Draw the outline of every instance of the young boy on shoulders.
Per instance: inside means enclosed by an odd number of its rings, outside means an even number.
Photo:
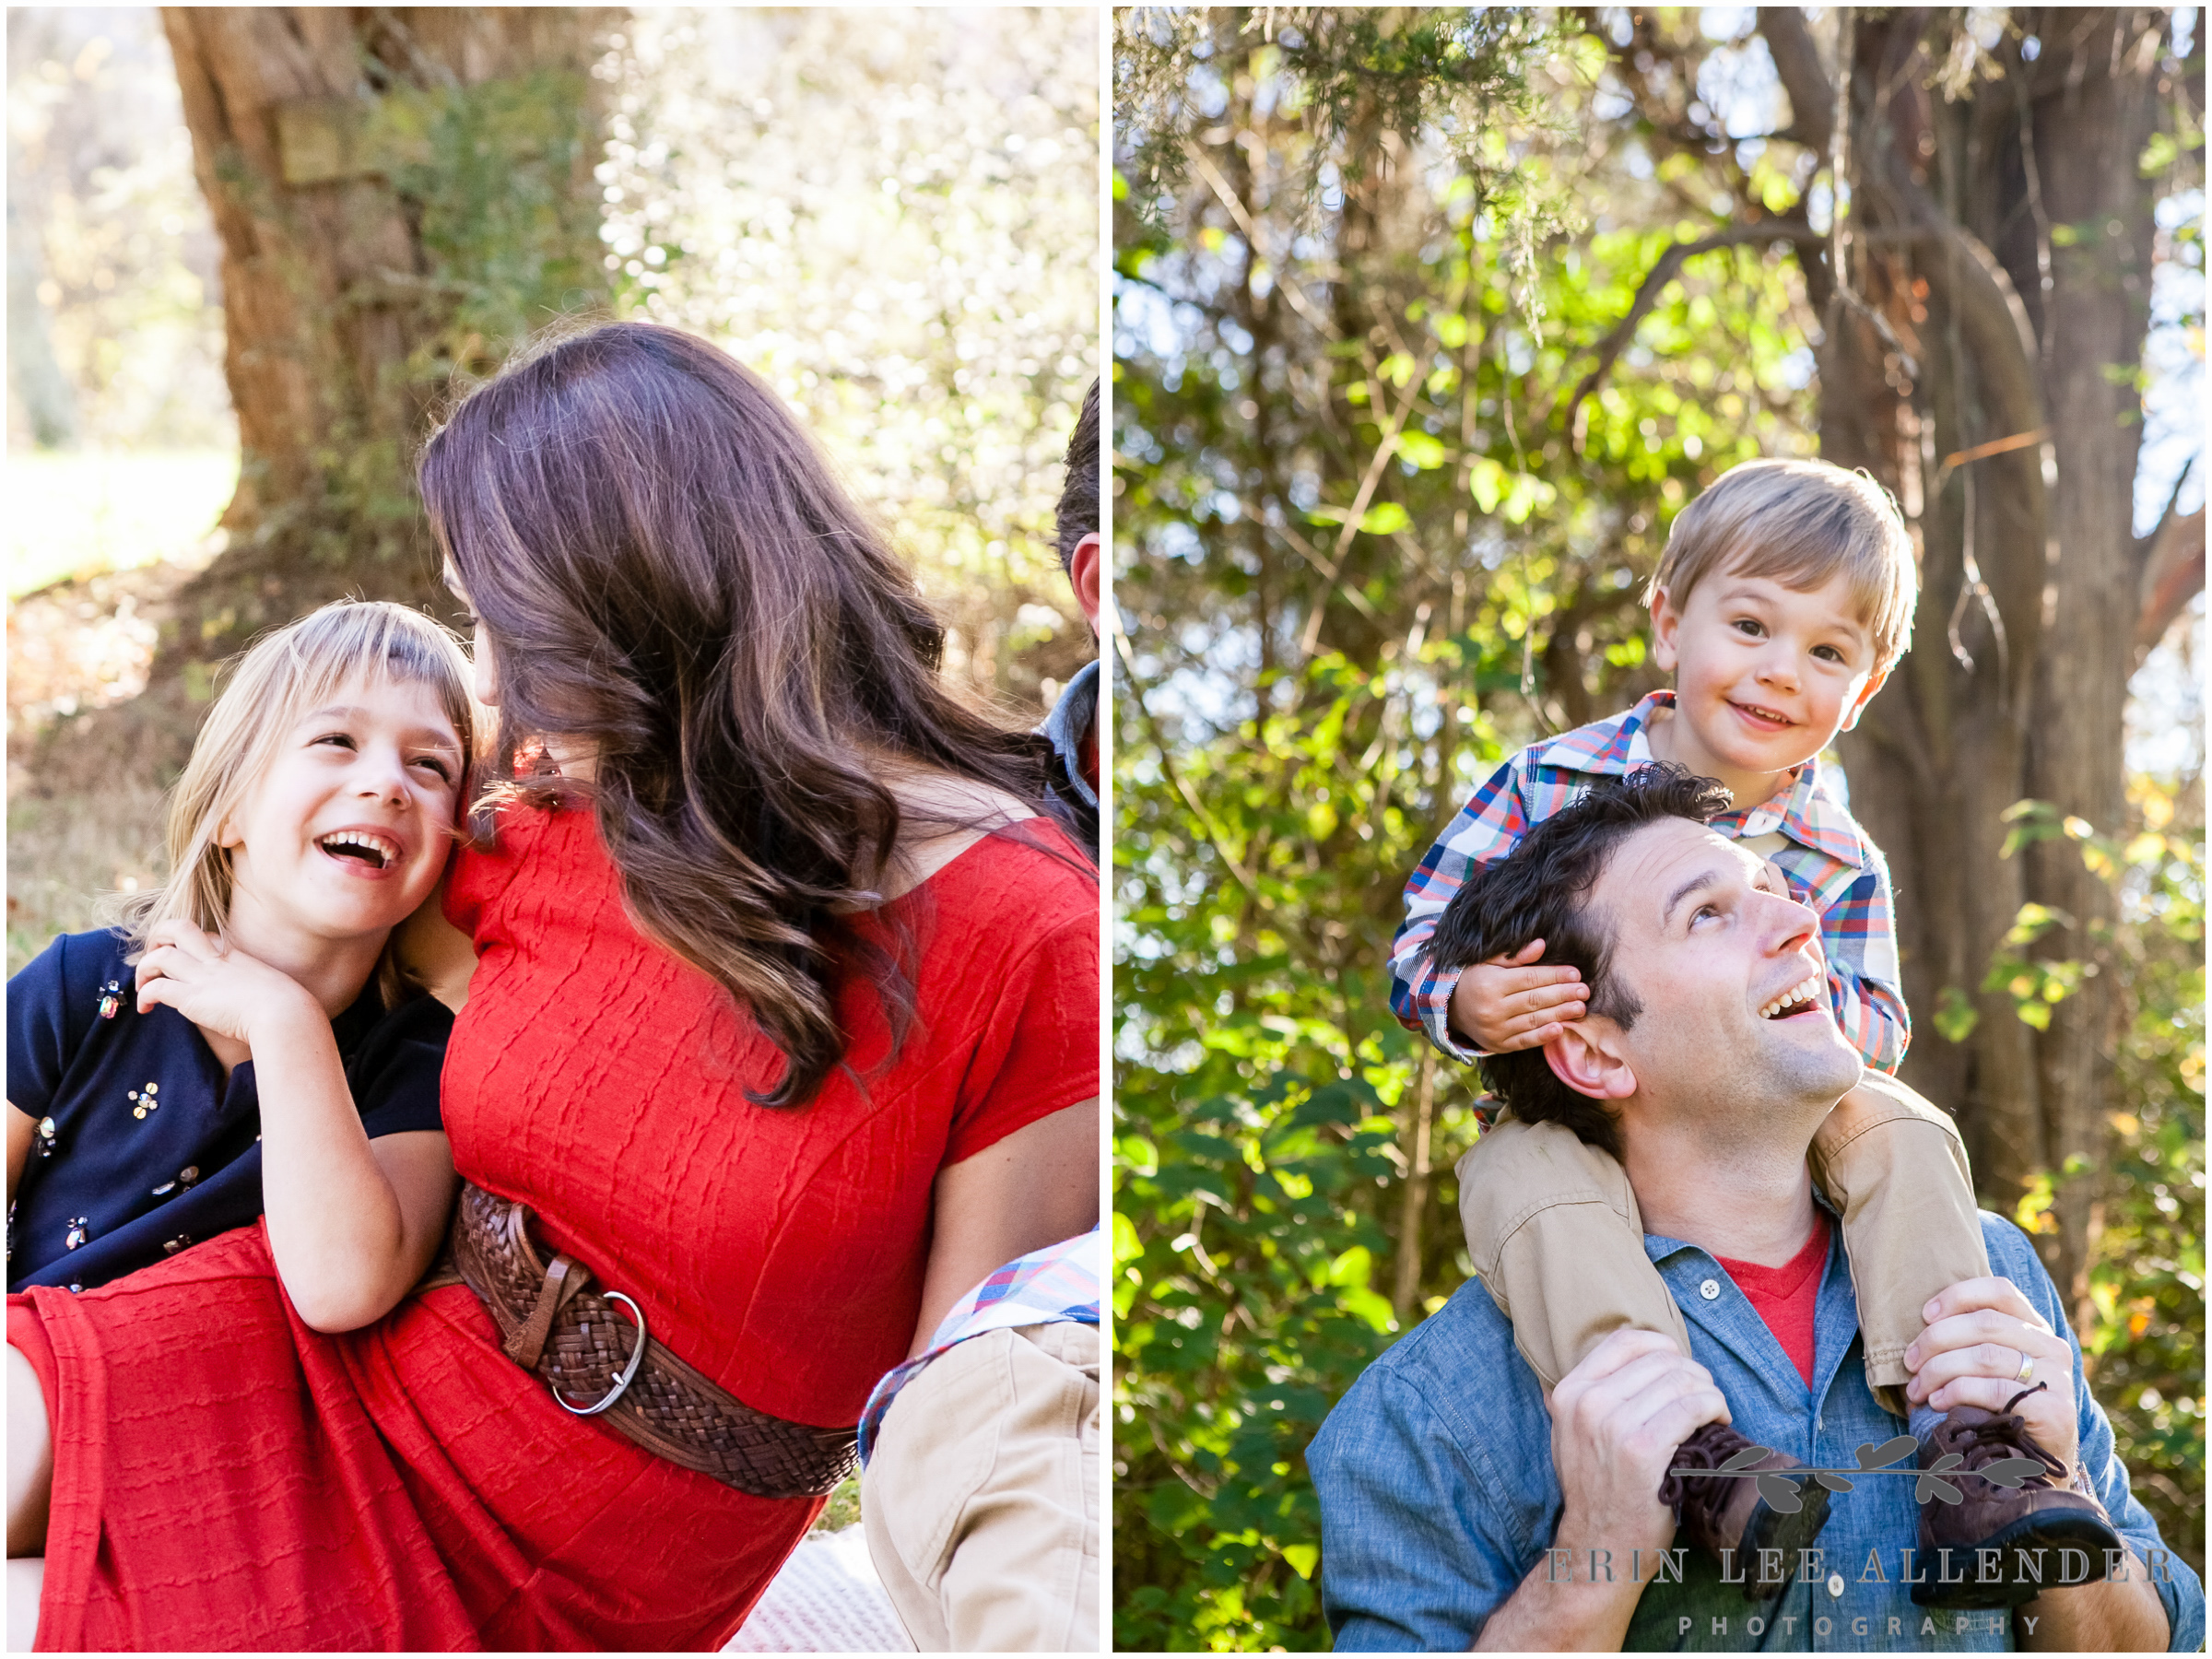
[[[1818,757],[1858,718],[1908,645],[1918,584],[1912,548],[1892,502],[1870,478],[1824,463],[1769,460],[1737,465],[1681,512],[1649,591],[1654,661],[1676,680],[1620,714],[1533,745],[1501,766],[1465,806],[1411,877],[1393,963],[1394,1011],[1463,1062],[1540,1049],[1587,1013],[1632,1018],[1634,1012],[1590,1006],[1582,974],[1535,941],[1513,957],[1467,962],[1441,922],[1455,891],[1596,779],[1669,760],[1722,782],[1736,803],[1711,825],[1772,862],[1818,918],[1826,976],[1786,990],[1758,1012],[1771,1018],[1826,1008],[1870,1068],[1815,1138],[1813,1171],[1840,1218],[1859,1306],[1866,1377],[1886,1407],[1909,1419],[1926,1463],[1992,1414],[1912,1394],[1907,1354],[1938,1290],[1989,1273],[1963,1147],[1947,1117],[1890,1077],[1910,1041],[1885,860],[1848,811]],[[1633,1194],[1616,1159],[1557,1124],[1504,1120],[1490,1126],[1459,1164],[1462,1218],[1476,1274],[1514,1324],[1516,1346],[1549,1390],[1611,1331],[1624,1325],[1666,1333],[1688,1353],[1688,1328],[1646,1254]],[[1787,1582],[1758,1572],[1761,1548],[1794,1554],[1825,1520],[1825,1492],[1806,1482],[1804,1509],[1785,1517],[1769,1509],[1750,1479],[1671,1479],[1669,1494],[1688,1540],[1753,1569],[1745,1591],[1757,1600]],[[2045,1530],[2086,1503],[2040,1479],[1965,1509],[1924,1505],[1923,1544],[1961,1549],[2016,1546],[2077,1541]],[[1808,1387],[1813,1384],[1810,1311],[1827,1253],[1825,1219],[1790,1262],[1724,1264]],[[1749,1443],[1719,1423],[1684,1442],[1674,1466],[1718,1468]],[[1796,1461],[1774,1454],[1755,1466],[1789,1469]]]

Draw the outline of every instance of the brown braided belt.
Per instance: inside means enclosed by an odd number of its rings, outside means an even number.
[[[595,1416],[651,1453],[753,1496],[772,1500],[828,1494],[852,1471],[856,1460],[856,1429],[812,1428],[746,1406],[650,1336],[636,1303],[619,1292],[589,1288],[591,1271],[564,1253],[545,1263],[528,1233],[526,1206],[497,1197],[464,1180],[446,1251],[418,1289],[465,1283],[486,1305],[500,1328],[506,1355],[547,1382],[556,1402],[578,1416]],[[627,1322],[614,1312],[618,1300],[629,1311]]]

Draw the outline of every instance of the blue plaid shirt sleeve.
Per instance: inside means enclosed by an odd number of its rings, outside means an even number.
[[[1407,1029],[1423,1030],[1445,1054],[1465,1063],[1477,1059],[1483,1051],[1455,1036],[1449,1024],[1449,1004],[1463,970],[1436,968],[1428,950],[1439,919],[1457,889],[1477,868],[1510,853],[1531,826],[1523,790],[1527,755],[1525,750],[1500,767],[1461,809],[1412,873],[1404,893],[1405,917],[1393,944],[1391,1000],[1394,1013]]]
[[[1912,1036],[1910,1017],[1900,987],[1893,900],[1886,862],[1868,841],[1865,866],[1835,897],[1813,896],[1822,919],[1822,947],[1828,962],[1831,1005],[1842,1033],[1870,1067],[1887,1073],[1894,1072],[1903,1057]]]

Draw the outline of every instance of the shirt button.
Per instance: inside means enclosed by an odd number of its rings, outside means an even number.
[[[1845,1587],[1843,1579],[1840,1573],[1831,1573],[1827,1582],[1827,1589],[1831,1597],[1839,1599],[1843,1595]]]
[[[1702,1299],[1709,1300],[1717,1299],[1720,1294],[1720,1288],[1716,1280],[1708,1278],[1700,1285],[1700,1294]]]

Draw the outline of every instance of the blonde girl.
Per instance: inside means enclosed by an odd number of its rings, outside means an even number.
[[[454,638],[435,622],[391,603],[332,604],[264,639],[248,653],[207,717],[169,805],[170,879],[127,904],[121,926],[61,936],[8,983],[9,1290],[42,1284],[86,1291],[263,1217],[282,1283],[299,1317],[317,1331],[347,1331],[380,1318],[421,1275],[441,1237],[455,1182],[437,1096],[451,1013],[405,980],[390,946],[394,929],[435,891],[455,839],[475,731],[468,662]]]

